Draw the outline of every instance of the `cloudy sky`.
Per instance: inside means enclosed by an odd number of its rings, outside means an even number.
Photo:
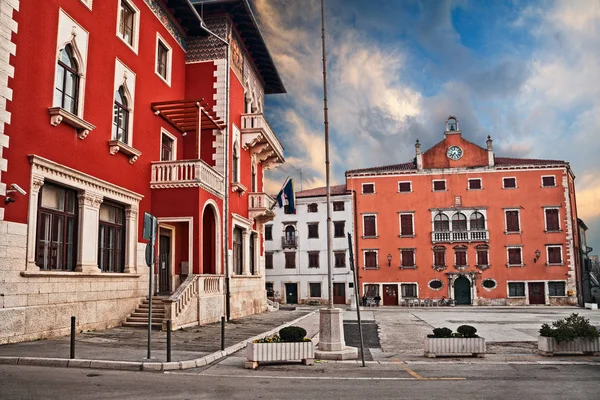
[[[525,1],[520,0],[325,0],[332,172],[332,184],[344,184],[344,172],[348,169],[406,162],[414,158],[414,142],[418,137],[424,150],[443,138],[444,122],[449,114],[457,115],[464,137],[484,147],[487,134],[493,136],[496,155],[569,160],[575,173],[579,216],[589,225],[588,237],[595,254],[600,253],[600,0]],[[287,176],[292,176],[299,191],[301,168],[303,189],[325,185],[320,12],[320,0],[252,0],[264,36],[287,89],[288,94],[267,96],[265,107],[267,117],[285,148],[287,164],[267,174],[269,192],[276,192]]]

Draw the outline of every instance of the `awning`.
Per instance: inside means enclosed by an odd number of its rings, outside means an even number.
[[[182,133],[186,133],[197,132],[199,124],[202,129],[225,129],[224,122],[219,118],[209,105],[201,99],[199,100],[186,100],[157,102],[150,104],[155,115],[159,115]]]

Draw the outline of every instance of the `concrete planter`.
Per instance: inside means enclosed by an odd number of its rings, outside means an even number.
[[[579,354],[583,353],[585,355],[600,355],[600,338],[589,340],[586,338],[577,338],[572,341],[558,343],[555,338],[539,336],[538,339],[538,351],[541,355],[550,356],[564,354]]]
[[[256,343],[248,342],[246,347],[247,359],[244,367],[251,369],[258,368],[259,362],[290,361],[299,360],[306,365],[314,365],[315,347],[311,340],[306,342],[291,342],[269,343]]]
[[[486,352],[485,339],[483,338],[432,338],[426,337],[424,340],[424,355],[427,357],[434,358],[437,356],[460,356],[471,355],[479,357],[484,357]]]

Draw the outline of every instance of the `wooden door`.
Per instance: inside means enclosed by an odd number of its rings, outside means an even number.
[[[346,304],[345,285],[345,283],[334,283],[333,286],[333,298],[334,304]]]
[[[544,282],[529,282],[528,284],[529,300],[529,304],[545,304],[545,297]]]
[[[298,302],[298,292],[297,283],[287,283],[285,284],[286,296],[286,304],[297,304]]]
[[[454,282],[454,299],[457,305],[471,305],[471,285],[470,280],[463,276],[458,278]]]
[[[388,285],[383,285],[383,305],[391,305],[393,306],[398,305],[398,285],[396,284],[392,284]]]
[[[164,294],[170,294],[171,290],[170,285],[170,273],[171,267],[170,263],[171,257],[171,237],[166,235],[161,234],[159,238],[159,293]]]

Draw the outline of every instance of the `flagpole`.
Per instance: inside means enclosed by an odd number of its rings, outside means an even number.
[[[330,182],[330,168],[329,145],[328,116],[327,88],[326,75],[326,58],[325,35],[324,8],[324,0],[321,0],[322,44],[323,66],[323,80],[324,102],[324,123],[325,145],[326,182],[327,226],[327,256],[328,278],[328,308],[330,309],[334,308],[333,301],[333,287],[331,255],[332,246],[331,229],[331,205]]]

